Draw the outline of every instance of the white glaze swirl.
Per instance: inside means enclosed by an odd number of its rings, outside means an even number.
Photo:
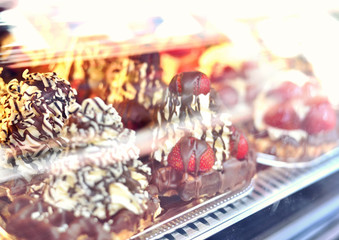
[[[24,81],[19,81],[14,79],[9,82],[7,86],[7,94],[0,99],[0,114],[1,118],[0,127],[1,131],[0,136],[0,142],[2,147],[6,148],[8,159],[11,165],[15,166],[22,162],[30,164],[38,158],[46,157],[49,161],[65,144],[64,139],[60,138],[60,134],[65,122],[71,114],[77,111],[80,107],[75,100],[76,91],[70,87],[70,83],[66,80],[59,78],[56,73],[33,73],[29,74],[27,69],[23,74]],[[38,161],[33,168],[37,168]]]
[[[173,107],[170,103],[170,91],[167,91],[166,100],[166,105],[158,111],[158,115],[157,117],[159,126],[154,130],[153,135],[154,141],[153,145],[154,153],[154,159],[161,162],[167,166],[167,157],[173,147],[184,135],[188,133],[192,136],[198,139],[205,139],[210,146],[215,148],[216,160],[213,169],[221,169],[222,161],[228,158],[230,153],[229,144],[231,132],[229,128],[231,125],[230,116],[226,113],[213,111],[210,104],[214,101],[211,98],[211,93],[205,94],[194,95],[193,100],[190,106],[193,109],[197,109],[200,107],[199,115],[187,117],[183,120],[179,119],[179,114],[182,102],[182,97],[178,95],[179,104],[173,108],[175,108],[174,113],[170,120],[170,113]],[[221,136],[216,138],[213,132],[222,132]],[[157,146],[155,143],[162,143]]]

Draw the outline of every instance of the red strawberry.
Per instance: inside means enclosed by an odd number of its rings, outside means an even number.
[[[334,110],[326,97],[317,97],[310,99],[306,104],[312,107],[306,116],[302,124],[303,129],[309,133],[310,134],[315,134],[319,133],[323,131],[328,131],[333,129],[336,125],[336,115]]]
[[[281,100],[284,101],[289,99],[298,97],[302,96],[302,88],[297,85],[294,83],[289,81],[285,81],[277,88],[270,91],[269,92],[268,94],[271,96],[277,97]]]
[[[247,140],[244,135],[237,130],[233,125],[231,128],[232,136],[230,142],[230,149],[231,155],[236,157],[239,160],[241,160],[245,158],[248,152],[248,144]]]
[[[264,122],[270,126],[282,129],[291,130],[295,129],[299,129],[301,121],[299,117],[295,111],[289,103],[282,103],[284,104],[279,104],[275,106],[266,112],[264,116]]]
[[[170,91],[179,95],[184,94],[192,94],[196,95],[203,94],[205,95],[210,92],[210,81],[208,77],[204,74],[200,72],[196,71],[192,71],[194,72],[183,72],[178,74],[174,76],[169,85],[169,89]]]
[[[168,156],[168,164],[175,169],[179,171],[185,171],[184,166],[184,161],[188,161],[187,166],[187,172],[205,172],[211,169],[214,164],[215,160],[215,156],[212,148],[204,141],[191,137],[184,137],[178,141],[178,142],[172,149]],[[200,156],[200,163],[198,171],[195,169],[197,153],[202,152]]]
[[[176,84],[178,93],[182,94],[180,93],[182,93],[182,89],[181,80],[182,76],[180,73],[178,76],[177,74]]]
[[[203,94],[205,95],[209,93],[210,91],[210,82],[209,78],[205,75],[206,74],[200,73],[201,74],[198,88],[194,90],[194,94],[196,95]]]

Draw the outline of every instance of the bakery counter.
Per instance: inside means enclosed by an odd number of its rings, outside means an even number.
[[[213,239],[218,239],[225,235],[228,230],[232,232],[234,229],[234,224],[238,225],[249,218],[266,211],[268,207],[271,211],[275,211],[282,199],[288,199],[289,196],[293,197],[297,193],[314,184],[321,184],[321,180],[330,177],[335,178],[336,174],[339,169],[339,151],[336,149],[321,157],[321,163],[312,165],[304,168],[295,168],[265,167],[258,171],[256,177],[252,183],[252,187],[245,196],[235,197],[222,202],[225,199],[215,200],[212,204],[208,203],[200,207],[198,215],[192,214],[193,210],[170,221],[156,225],[140,234],[136,235],[134,239],[204,239],[213,236]],[[248,224],[241,229],[247,228]],[[284,221],[277,221],[281,224]],[[186,224],[181,224],[183,220]],[[309,200],[306,204],[310,204]]]

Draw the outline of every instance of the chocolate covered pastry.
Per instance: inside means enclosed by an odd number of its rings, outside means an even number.
[[[206,75],[200,72],[182,72],[173,78],[166,93],[166,102],[157,109],[157,119],[159,126],[154,131],[152,160],[154,166],[152,182],[159,189],[159,196],[169,196],[178,195],[184,201],[205,196],[212,196],[218,193],[232,192],[248,185],[255,173],[255,154],[247,142],[245,136],[234,127],[229,119],[229,115],[221,111],[220,103],[215,92],[210,86],[210,82]]]
[[[28,74],[26,70],[23,74],[24,80],[20,82],[15,79],[11,80],[7,85],[7,93],[1,98],[0,109],[0,129],[1,127],[0,141],[2,150],[7,154],[2,165],[11,168],[20,168],[23,172],[27,171],[31,173],[35,173],[41,171],[45,165],[57,157],[56,156],[66,144],[65,140],[60,137],[61,131],[69,115],[77,111],[79,107],[75,100],[76,92],[70,86],[69,82],[58,77],[56,73],[34,73]]]
[[[135,132],[124,128],[119,115],[112,105],[107,105],[98,97],[91,99],[85,99],[79,107],[65,120],[58,136],[65,141],[65,145],[60,148],[61,154],[44,169],[45,175],[35,175],[29,183],[24,179],[15,180],[9,185],[4,185],[9,191],[10,205],[0,208],[2,213],[1,218],[7,232],[23,239],[76,239],[84,237],[96,239],[125,239],[150,225],[153,219],[160,211],[156,188],[148,186],[151,173],[151,168],[138,160],[140,150],[135,146]],[[37,176],[41,177],[39,182],[35,180]]]
[[[105,104],[102,99],[97,97],[90,99],[85,99],[82,104],[80,110],[74,114],[72,114],[66,122],[62,130],[62,137],[67,139],[67,147],[65,149],[63,154],[72,153],[86,152],[96,148],[104,149],[108,149],[115,155],[112,155],[112,160],[116,159],[125,161],[133,159],[137,160],[139,156],[140,150],[136,145],[136,135],[135,131],[123,127],[120,117],[115,109],[109,104]],[[54,168],[57,164],[61,170],[63,164],[67,164],[66,168],[74,167],[71,162],[69,166],[67,159],[66,161],[56,161],[52,163]],[[106,164],[110,164],[110,162],[106,162]]]
[[[122,122],[120,117],[115,109],[110,105],[105,104],[103,100],[98,97],[85,99],[82,103],[81,108],[75,113],[70,116],[65,123],[61,135],[68,140],[68,149],[75,149],[79,147],[86,147],[92,144],[98,145],[102,144],[107,140],[115,138],[124,130]]]
[[[52,167],[50,177],[40,184],[32,187],[31,194],[17,198],[7,208],[8,215],[5,219],[5,230],[21,239],[77,239],[81,238],[102,239],[126,239],[150,224],[153,219],[159,212],[159,202],[155,196],[156,192],[149,188],[148,181],[150,169],[136,159],[126,160],[119,159],[110,149],[97,149],[67,157],[67,161],[73,162],[77,169],[73,169],[65,167],[61,168],[57,165]]]
[[[308,161],[334,148],[337,144],[336,119],[336,115],[334,110],[326,95],[322,93],[319,83],[314,79],[296,70],[279,72],[276,76],[261,94],[255,100],[253,120],[249,121],[244,128],[248,131],[247,135],[250,141],[255,147],[257,151],[276,156],[278,160],[290,162]]]

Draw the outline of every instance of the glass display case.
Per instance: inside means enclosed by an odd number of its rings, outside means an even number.
[[[85,114],[90,99],[101,99],[91,114],[101,114],[99,121],[108,121],[105,116],[117,114],[122,123],[112,132],[101,131],[99,139],[95,134],[80,140],[67,136],[66,146],[81,142],[81,150],[67,149],[67,155],[47,155],[52,161],[60,162],[67,167],[88,168],[84,161],[97,153],[115,151],[114,155],[132,151],[123,145],[113,145],[117,136],[134,138],[138,164],[123,163],[133,177],[144,171],[151,186],[157,185],[159,191],[154,196],[150,186],[143,189],[161,209],[151,213],[153,219],[143,227],[117,239],[304,239],[313,238],[338,239],[338,180],[339,158],[337,121],[339,102],[335,80],[339,75],[336,65],[339,60],[339,36],[338,5],[327,3],[311,4],[281,3],[273,4],[268,1],[258,3],[238,2],[226,7],[217,2],[197,2],[127,1],[116,3],[100,0],[95,3],[87,1],[17,1],[6,3],[0,13],[0,65],[1,127],[5,137],[0,135],[2,149],[0,185],[0,236],[6,239],[17,239],[12,230],[7,230],[15,211],[7,208],[22,196],[16,193],[16,184],[27,185],[28,191],[23,194],[43,199],[43,194],[46,175],[64,174],[59,165],[51,170],[48,164],[34,165],[38,160],[22,161],[32,167],[28,172],[7,153],[7,149],[15,149],[27,158],[24,140],[14,145],[7,131],[13,132],[14,113],[20,112],[20,106],[11,104],[11,95],[19,94],[15,101],[31,94],[20,93],[20,81],[30,84],[36,80],[34,76],[44,79],[64,79],[60,89],[76,89],[74,96],[60,102],[69,101],[69,109],[75,102],[84,105],[83,110],[68,111],[62,119],[66,127],[75,111]],[[203,194],[204,181],[199,178],[215,166],[219,155],[215,148],[217,130],[212,126],[214,165],[208,170],[193,170],[188,174],[184,173],[181,182],[196,177],[194,199],[185,199],[184,190],[178,189],[175,196],[161,196],[161,184],[155,175],[172,167],[170,174],[175,178],[177,167],[170,165],[163,168],[156,161],[157,150],[167,147],[167,141],[156,137],[163,133],[156,128],[163,109],[170,104],[163,101],[173,89],[173,80],[180,103],[187,88],[184,81],[189,76],[201,80],[208,77],[208,97],[212,88],[219,96],[215,102],[221,106],[211,117],[228,123],[229,137],[223,158],[240,160],[217,170],[221,180],[213,180]],[[90,214],[85,217],[104,224],[104,231],[110,232],[116,218],[107,224],[101,218]],[[62,239],[68,231],[52,224],[51,229],[58,229],[54,239]],[[115,174],[107,170],[113,164],[109,161],[98,165],[105,175]],[[163,132],[181,132],[182,125],[168,125]],[[204,128],[192,124],[189,138]],[[221,186],[212,195],[207,191],[216,185],[228,186],[223,191]],[[203,100],[199,98],[193,112],[204,108]],[[100,239],[98,231],[94,236],[85,231],[78,235]],[[29,75],[34,72],[41,73],[55,72],[55,75]],[[61,119],[48,120],[54,128]],[[98,131],[107,127],[106,123],[99,123]],[[232,134],[238,131],[240,135],[235,142]],[[52,138],[59,139],[60,130],[54,133]],[[47,105],[51,115],[58,111]],[[138,175],[140,186],[146,180]],[[176,146],[170,146],[169,158]],[[135,165],[144,164],[149,170]],[[42,100],[33,99],[29,105]],[[92,192],[86,201],[92,201]],[[24,218],[33,218],[34,212]],[[256,164],[250,163],[253,155]],[[46,85],[40,96],[50,86]],[[155,146],[158,140],[163,146]],[[65,163],[72,160],[74,165]],[[84,178],[92,174],[90,170]],[[89,164],[95,167],[95,161]]]

